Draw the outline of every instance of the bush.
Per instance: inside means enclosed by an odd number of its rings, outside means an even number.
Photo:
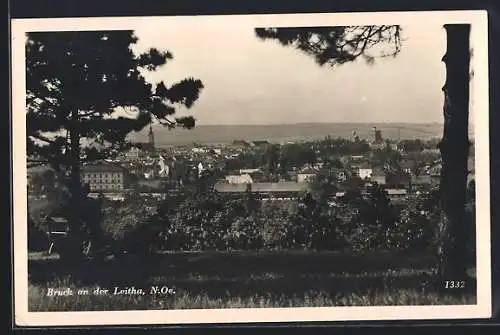
[[[295,234],[295,228],[293,219],[287,212],[276,212],[274,216],[261,216],[262,228],[261,234],[262,236],[263,246],[267,249],[277,249],[279,250],[297,248],[297,243],[294,238]]]
[[[402,249],[424,249],[431,245],[433,242],[436,230],[438,218],[433,217],[431,212],[417,211],[409,209],[404,209],[401,213],[400,219],[395,222],[395,228],[387,232],[388,244],[391,248]]]
[[[261,232],[260,221],[251,215],[247,217],[238,217],[233,221],[229,231],[228,237],[228,244],[229,248],[237,250],[257,250],[262,248],[263,244],[263,239],[260,233]]]
[[[47,236],[45,232],[40,228],[30,216],[28,216],[28,250],[31,252],[43,251],[48,250],[49,245]]]
[[[383,190],[375,186],[365,198],[359,194],[353,194],[345,202],[331,206],[324,198],[317,199],[307,195],[297,201],[275,201],[257,202],[248,195],[238,199],[221,197],[212,193],[194,193],[187,197],[166,200],[155,215],[149,215],[139,203],[133,203],[127,206],[108,207],[103,226],[109,237],[131,249],[154,250],[252,250],[269,249],[276,250],[295,249],[318,250],[342,250],[348,248],[354,251],[362,251],[380,249],[391,249],[402,250],[412,248],[427,248],[435,238],[436,222],[439,209],[433,202],[431,194],[414,199],[397,216]]]

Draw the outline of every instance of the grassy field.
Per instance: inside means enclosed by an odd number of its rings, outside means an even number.
[[[349,255],[333,252],[246,252],[207,252],[203,253],[167,253],[144,259],[129,257],[120,260],[90,261],[84,264],[63,264],[55,257],[47,259],[40,255],[31,255],[29,263],[29,311],[64,311],[168,309],[268,307],[309,307],[332,306],[475,304],[475,280],[469,277],[464,290],[446,290],[441,279],[433,275],[435,260],[431,255],[411,254],[372,253],[363,255]],[[74,293],[83,288],[89,291],[89,295],[57,296],[47,296],[48,288],[59,289],[72,288]],[[144,294],[112,295],[115,287],[119,289],[130,287],[143,289]],[[149,294],[152,286],[166,286],[174,291],[167,294]],[[109,290],[109,294],[93,295],[93,290],[97,287]]]

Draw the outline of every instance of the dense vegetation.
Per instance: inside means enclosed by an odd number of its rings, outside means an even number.
[[[387,249],[402,250],[406,249],[419,250],[438,247],[439,239],[438,223],[440,218],[440,209],[438,203],[438,193],[436,189],[412,196],[403,208],[391,204],[384,189],[374,184],[364,196],[358,191],[348,191],[344,198],[333,201],[330,193],[335,192],[335,187],[329,188],[324,185],[314,185],[311,192],[302,194],[297,200],[277,201],[259,201],[250,193],[240,197],[223,196],[200,187],[189,188],[184,193],[159,202],[136,195],[129,196],[124,203],[108,201],[104,199],[90,200],[87,209],[88,215],[95,215],[92,219],[102,222],[95,236],[102,236],[103,246],[112,246],[114,251],[124,251],[141,254],[169,250],[340,250],[361,251]],[[468,227],[473,227],[474,205],[473,185],[471,184],[468,203]],[[31,236],[35,236],[37,230],[31,229]]]
[[[211,185],[220,177],[218,172],[205,171],[201,176],[189,174],[189,165],[184,164],[174,172],[184,177],[183,192],[161,201],[141,196],[137,193],[128,196],[123,203],[110,201],[102,198],[96,200],[86,199],[87,221],[94,223],[91,228],[96,247],[149,253],[154,251],[171,250],[285,250],[293,249],[312,250],[347,250],[356,251],[382,249],[424,249],[439,246],[439,222],[441,213],[438,188],[411,195],[405,206],[392,206],[384,189],[376,184],[367,189],[366,195],[361,193],[362,181],[350,176],[343,186],[350,189],[343,198],[334,200],[340,184],[337,173],[349,170],[338,160],[344,155],[363,153],[369,145],[363,140],[333,139],[327,136],[324,140],[306,143],[296,143],[282,146],[270,145],[243,154],[235,158],[231,164],[248,167],[248,160],[255,160],[255,166],[267,170],[269,175],[284,166],[299,166],[321,160],[324,164],[311,187],[311,192],[299,194],[298,199],[285,201],[260,201],[250,193],[235,197],[229,197],[211,191]],[[44,236],[35,230],[35,221],[42,230],[40,208],[45,211],[64,210],[66,192],[64,188],[58,190],[49,186],[54,184],[55,175],[45,174],[34,180],[35,189],[43,190],[47,197],[46,204],[32,205],[30,211],[33,224],[30,236],[38,236],[44,246]],[[400,162],[403,155],[389,147],[373,151],[365,158],[374,166],[380,166],[396,174],[401,174]],[[474,185],[470,184],[467,206],[467,227],[474,226]],[[406,160],[429,164],[436,160],[436,155],[413,152],[404,156]],[[158,192],[169,186],[164,182],[158,182],[155,188]]]

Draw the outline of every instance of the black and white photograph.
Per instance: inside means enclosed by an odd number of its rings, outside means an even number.
[[[487,15],[482,11],[134,17],[122,18],[14,19],[12,23],[12,80],[15,321],[20,325],[96,325],[171,324],[481,318],[491,317],[489,182]]]

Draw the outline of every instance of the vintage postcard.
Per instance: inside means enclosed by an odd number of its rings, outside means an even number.
[[[12,20],[13,211],[15,322],[22,326],[251,323],[325,321],[413,320],[488,318],[491,313],[487,15],[485,11],[458,11],[450,12],[386,12],[374,13],[34,19]]]

